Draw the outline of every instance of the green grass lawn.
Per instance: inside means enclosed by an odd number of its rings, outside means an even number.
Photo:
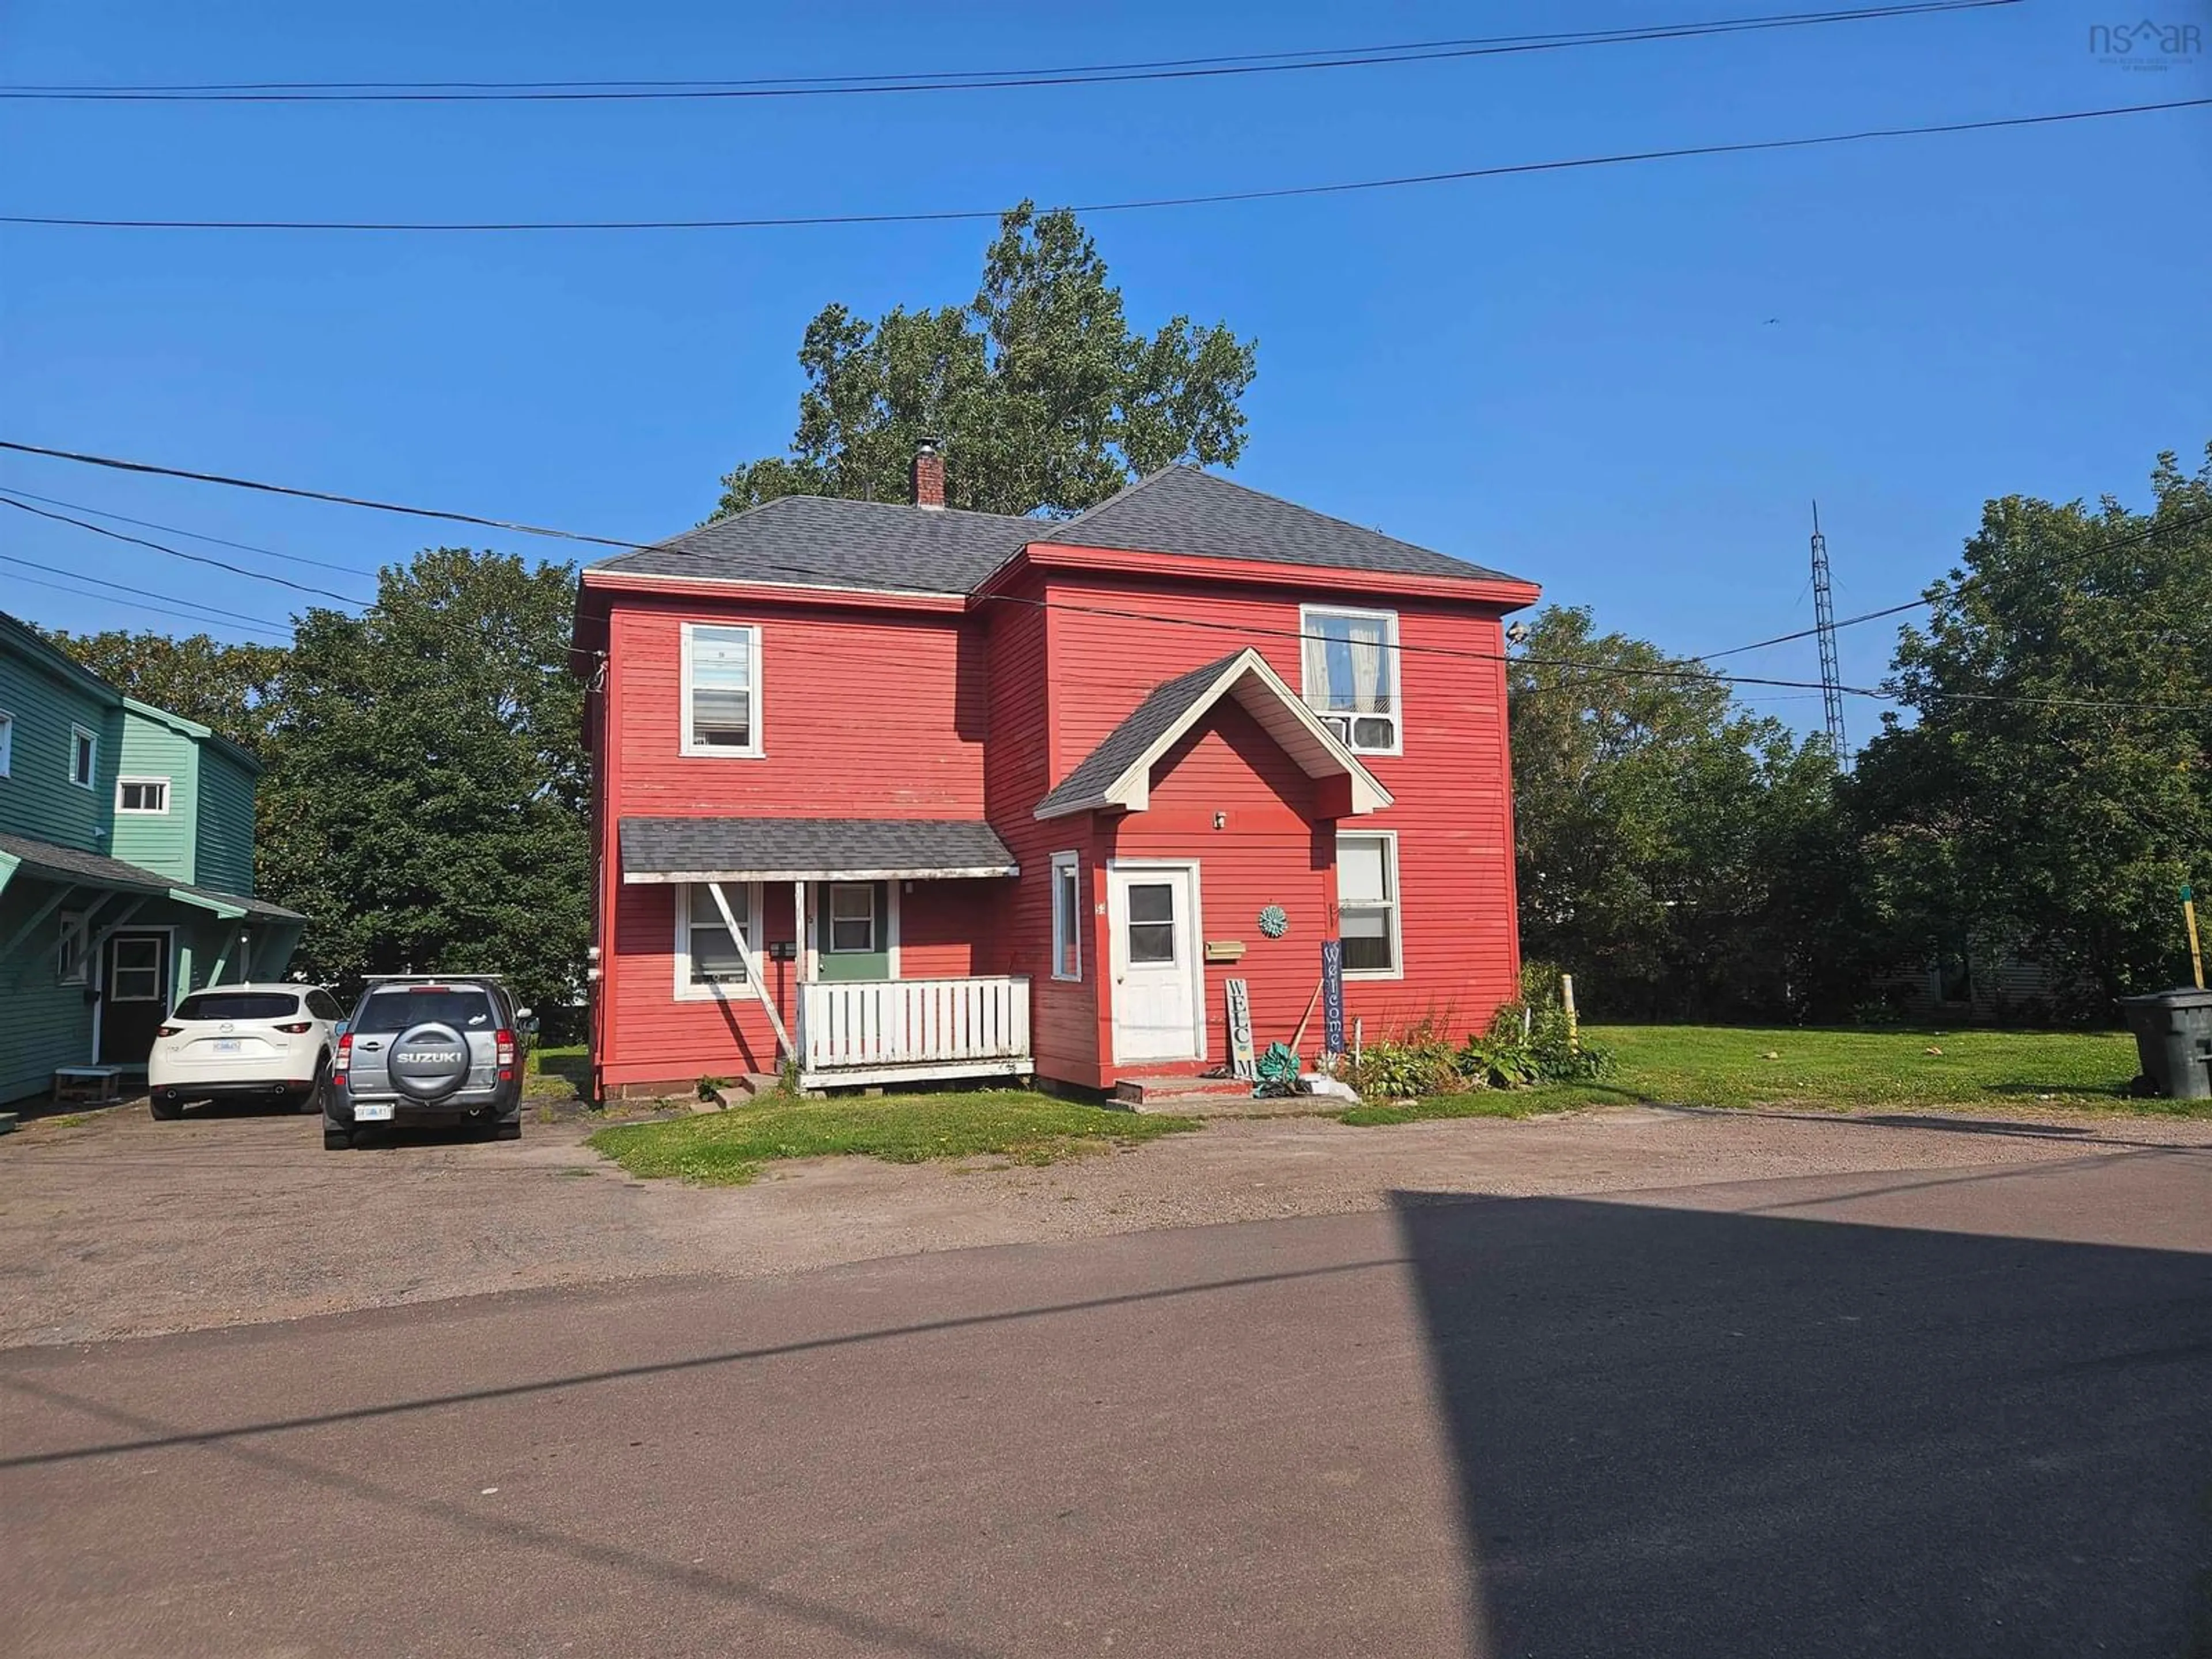
[[[1522,1115],[1587,1104],[1644,1103],[1719,1107],[1806,1106],[1834,1109],[1899,1107],[1993,1107],[2061,1103],[2188,1114],[2203,1110],[2203,1103],[2130,1099],[2124,1091],[2137,1069],[2134,1042],[2128,1035],[1992,1030],[1893,1030],[1662,1025],[1585,1027],[1587,1038],[1614,1050],[1620,1066],[1605,1082],[1439,1097],[1402,1106],[1362,1106],[1340,1115],[1347,1124],[1378,1124],[1461,1115]]]
[[[532,1048],[528,1051],[525,1085],[526,1093],[534,1097],[571,1097],[583,1094],[589,1084],[589,1059],[585,1044]]]
[[[866,1155],[897,1164],[994,1154],[1020,1164],[1042,1164],[1086,1151],[1133,1145],[1201,1127],[1195,1119],[1117,1111],[1025,1091],[1007,1091],[813,1101],[775,1096],[724,1112],[675,1121],[602,1128],[586,1143],[635,1176],[672,1176],[708,1184],[738,1184],[753,1180],[763,1161],[840,1154]]]

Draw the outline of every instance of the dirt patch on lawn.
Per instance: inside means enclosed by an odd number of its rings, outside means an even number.
[[[2212,1122],[2042,1110],[2004,1115],[1701,1113],[1655,1109],[1605,1109],[1529,1121],[1467,1120],[1361,1130],[1310,1118],[1216,1121],[1197,1133],[1036,1170],[991,1158],[904,1167],[842,1158],[768,1166],[755,1186],[714,1190],[632,1179],[581,1145],[587,1122],[531,1123],[519,1143],[415,1136],[349,1153],[325,1152],[317,1117],[236,1115],[156,1124],[138,1107],[36,1122],[0,1141],[0,1346],[56,1343],[228,1325],[525,1288],[703,1273],[752,1276],[910,1252],[1128,1232],[1161,1227],[1384,1208],[1404,1192],[1525,1195],[1641,1191],[1860,1171],[1959,1170],[2126,1154],[2208,1155]]]

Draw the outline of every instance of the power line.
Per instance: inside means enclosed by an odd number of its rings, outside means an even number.
[[[662,544],[626,541],[422,507],[384,502],[112,458],[73,453],[0,440],[0,448],[130,471],[165,476],[430,519],[448,520],[586,543],[628,551],[647,550]],[[1673,666],[1644,666],[1476,651],[1463,647],[1401,644],[1393,648],[1402,653],[1495,664],[1554,667],[1586,672],[1596,678],[1641,678],[1704,682],[1796,690],[1820,690],[1822,682],[1768,677],[1719,674],[1688,659]],[[1299,629],[1272,628],[1106,606],[994,593],[988,601],[1029,605],[1038,608],[1224,632],[1241,637],[1318,638]],[[2041,706],[2198,714],[2212,705],[2151,703],[2105,699],[2023,696],[2008,693],[1929,693],[1950,700]],[[1896,702],[1902,694],[1882,689],[1844,685],[1839,689],[1848,695]],[[793,574],[819,576],[830,574],[805,565],[778,565],[775,568]]]
[[[0,440],[0,449],[126,471],[216,484],[297,498],[458,523],[637,551],[642,544],[459,513],[432,510],[311,489],[67,451]]]
[[[1922,0],[1915,3],[1552,33],[1464,38],[1328,49],[1007,70],[966,70],[877,75],[683,81],[244,82],[186,85],[28,85],[0,88],[0,99],[34,101],[298,104],[304,103],[596,102],[780,100],[1012,89],[1215,79],[1476,58],[1868,21],[1890,21],[2014,5],[2020,0]]]
[[[232,625],[252,630],[289,635],[289,628],[264,619],[239,617],[223,611],[175,596],[150,592],[141,587],[116,583],[12,555],[0,553],[0,562],[70,578],[72,582],[88,583],[123,593],[167,601],[167,605],[148,605],[135,599],[126,601],[35,577],[20,576],[13,580],[113,604],[173,617],[190,622]],[[209,614],[197,617],[171,607],[182,607]]]
[[[2137,105],[1784,138],[1689,146],[1469,168],[1361,180],[1078,204],[1068,210],[1079,214],[1128,212],[1314,198],[1667,161],[1809,149],[1876,141],[2027,128],[2212,106],[2212,96]],[[407,234],[481,234],[788,229],[999,221],[1000,209],[950,209],[894,212],[824,214],[712,219],[489,221],[249,220],[162,219],[22,215],[0,215],[0,224],[62,228]]]
[[[92,522],[39,507],[0,492],[0,503],[51,520],[68,524],[96,534],[187,561],[216,568],[252,580],[265,582],[307,594],[334,599],[346,605],[366,608],[372,603],[234,564],[106,528]]]
[[[157,521],[148,520],[26,490],[13,485],[0,485],[6,495],[139,527],[155,530],[202,542],[355,576],[372,575],[356,566],[342,564],[200,532]]]
[[[2141,530],[2053,561],[2051,568],[2063,568],[2162,534],[2212,522],[2212,509],[2208,511],[2153,523]],[[1936,604],[1941,599],[1956,597],[1986,577],[1971,573],[1939,593],[1863,612],[1836,621],[1831,625],[1837,629],[1900,615]],[[1710,661],[1815,636],[1820,630],[1818,625],[1721,651],[1698,653],[1698,660]]]

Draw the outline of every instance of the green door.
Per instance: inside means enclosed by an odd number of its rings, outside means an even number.
[[[820,884],[817,899],[817,975],[822,981],[878,981],[890,978],[889,944],[890,894],[887,882],[830,882]]]

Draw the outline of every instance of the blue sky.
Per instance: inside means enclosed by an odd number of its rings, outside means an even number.
[[[1090,222],[1141,327],[1181,311],[1258,337],[1242,482],[1543,582],[1548,596],[1680,651],[1716,650],[1807,623],[1808,498],[1819,496],[1844,612],[1908,599],[1948,567],[1991,494],[2144,497],[2154,454],[2212,439],[2212,111],[2047,128],[1555,174],[1302,201],[1097,216]],[[161,216],[638,217],[999,206],[1316,182],[1625,150],[2164,100],[2212,94],[2212,52],[2158,73],[2100,63],[2087,41],[2096,8],[2034,0],[1999,11],[1552,54],[1176,83],[749,103],[337,106],[0,104],[0,212]],[[682,530],[711,509],[720,472],[788,441],[804,324],[832,299],[866,313],[969,297],[989,228],[977,225],[435,239],[0,229],[0,436],[641,539]],[[1784,9],[1710,0],[1547,5],[838,5],[385,3],[371,8],[17,0],[0,9],[0,82],[734,76],[1073,63],[1675,21]],[[0,455],[0,484],[371,571],[434,538],[407,521]],[[281,623],[291,595],[9,513],[0,550]],[[41,587],[0,566],[0,605],[69,627],[188,625]],[[1880,624],[1845,634],[1846,678],[1878,679],[1893,635]],[[1811,678],[1810,641],[1735,660],[1743,671]],[[2212,27],[2206,0],[2155,0],[2152,15]],[[290,569],[295,578],[369,594],[374,579]],[[1759,705],[1810,726],[1820,703],[1806,696]],[[454,531],[442,538],[544,552],[544,544]]]

